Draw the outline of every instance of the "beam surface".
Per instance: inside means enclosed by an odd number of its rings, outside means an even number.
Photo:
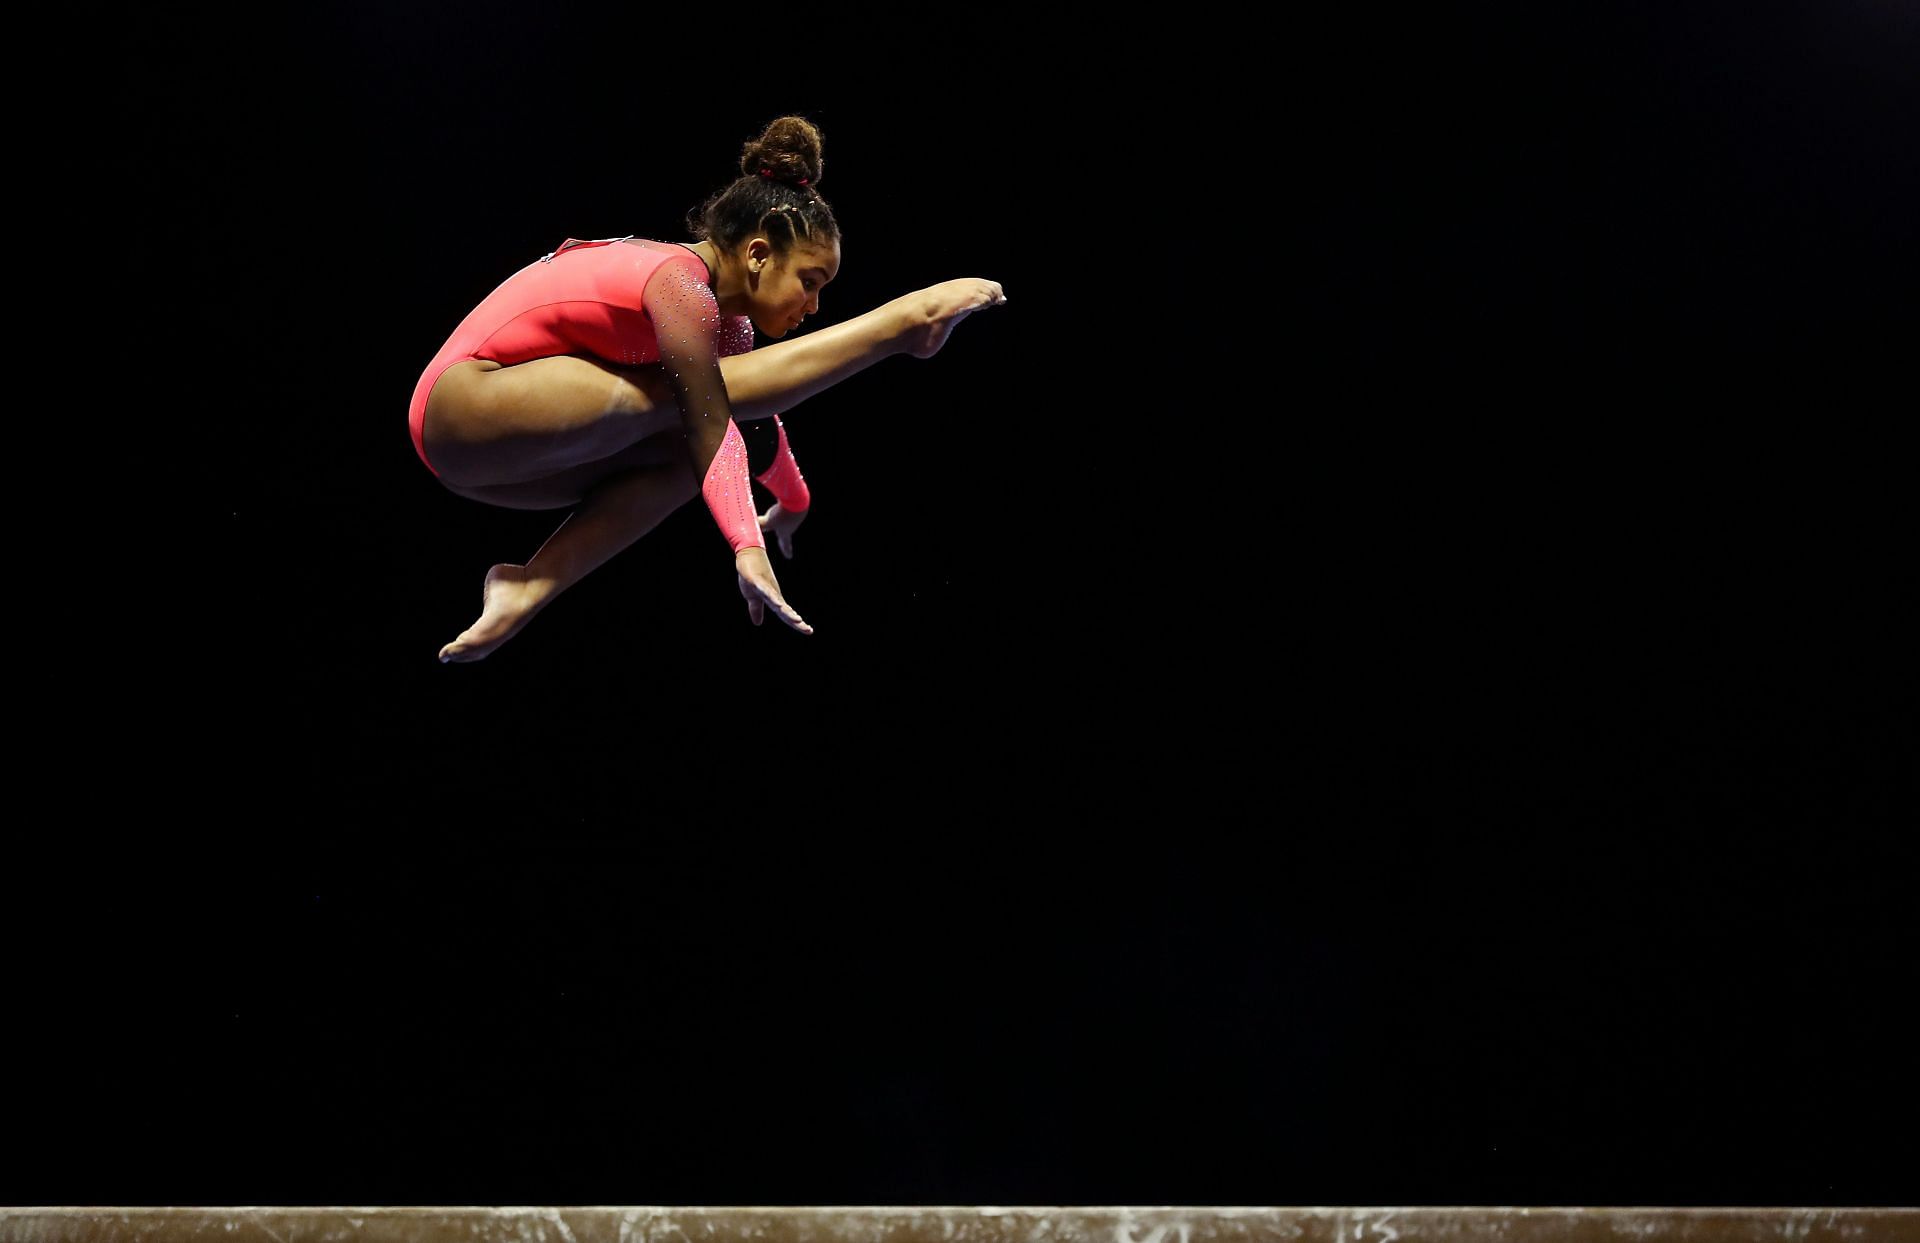
[[[1920,1208],[1572,1208],[1428,1207],[1417,1208],[975,1207],[472,1207],[0,1208],[0,1243],[167,1243],[220,1240],[226,1243],[803,1243],[1336,1243],[1627,1243],[1756,1243],[1776,1239],[1788,1243],[1920,1243]]]

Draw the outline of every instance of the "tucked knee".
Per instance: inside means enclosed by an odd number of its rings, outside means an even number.
[[[664,510],[676,509],[691,499],[697,490],[692,481],[690,465],[670,462],[654,465],[628,468],[607,476],[596,485],[592,492],[613,498],[614,502],[632,514],[658,514]]]
[[[636,447],[641,460],[654,467],[659,475],[683,502],[699,493],[701,483],[695,476],[691,452],[684,433],[675,428],[653,436]]]
[[[676,398],[663,368],[655,364],[645,366],[616,368],[616,380],[611,404],[613,409],[625,414],[644,415],[676,407]]]
[[[674,465],[671,469],[673,484],[682,503],[690,500],[700,492],[699,482],[695,479],[690,459]]]

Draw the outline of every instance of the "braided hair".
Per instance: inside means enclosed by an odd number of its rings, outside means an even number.
[[[754,236],[765,236],[777,255],[784,259],[802,242],[828,248],[842,236],[830,206],[817,190],[823,171],[820,131],[803,117],[791,114],[773,119],[759,136],[743,145],[737,179],[689,213],[687,226],[697,240],[710,240],[729,253]]]

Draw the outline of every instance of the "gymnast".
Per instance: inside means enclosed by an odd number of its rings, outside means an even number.
[[[806,316],[819,313],[821,290],[840,273],[842,235],[819,186],[823,167],[820,131],[803,117],[783,115],[743,147],[739,177],[690,215],[691,245],[628,237],[587,241],[572,238],[511,276],[466,316],[418,380],[408,416],[415,451],[441,484],[458,496],[512,509],[576,508],[525,565],[496,564],[485,574],[481,617],[439,651],[441,663],[480,661],[519,631],[541,608],[700,492],[733,553],[738,586],[755,626],[770,608],[790,629],[814,632],[783,596],[767,556],[763,532],[772,532],[787,560],[811,499],[778,414],[892,354],[931,358],[968,313],[1007,301],[998,281],[962,277],[905,295],[852,319],[785,342]],[[741,424],[760,425],[754,439],[768,465],[752,474],[777,498],[766,514],[757,514],[749,480],[751,454]],[[755,328],[777,343],[754,349]]]

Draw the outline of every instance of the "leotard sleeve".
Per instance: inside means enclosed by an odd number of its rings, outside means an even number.
[[[783,422],[777,413],[771,418],[736,422],[747,448],[749,468],[753,478],[767,488],[788,512],[803,512],[810,503],[810,493],[794,458]],[[753,327],[748,316],[738,316],[722,322],[719,353],[724,357],[751,351],[754,347]]]
[[[665,260],[648,278],[641,301],[653,327],[663,369],[679,403],[696,477],[702,479],[702,494],[720,530],[736,553],[747,547],[764,548],[749,481],[746,448],[732,415],[719,360],[721,317],[715,295],[705,281],[705,267],[695,255]]]
[[[770,453],[763,455],[750,455],[750,463],[754,456],[771,457],[771,464],[764,469],[755,473],[752,477],[772,492],[784,509],[790,512],[803,512],[810,504],[810,491],[793,455],[785,427],[779,416],[775,415],[772,421],[776,434],[776,441]]]

